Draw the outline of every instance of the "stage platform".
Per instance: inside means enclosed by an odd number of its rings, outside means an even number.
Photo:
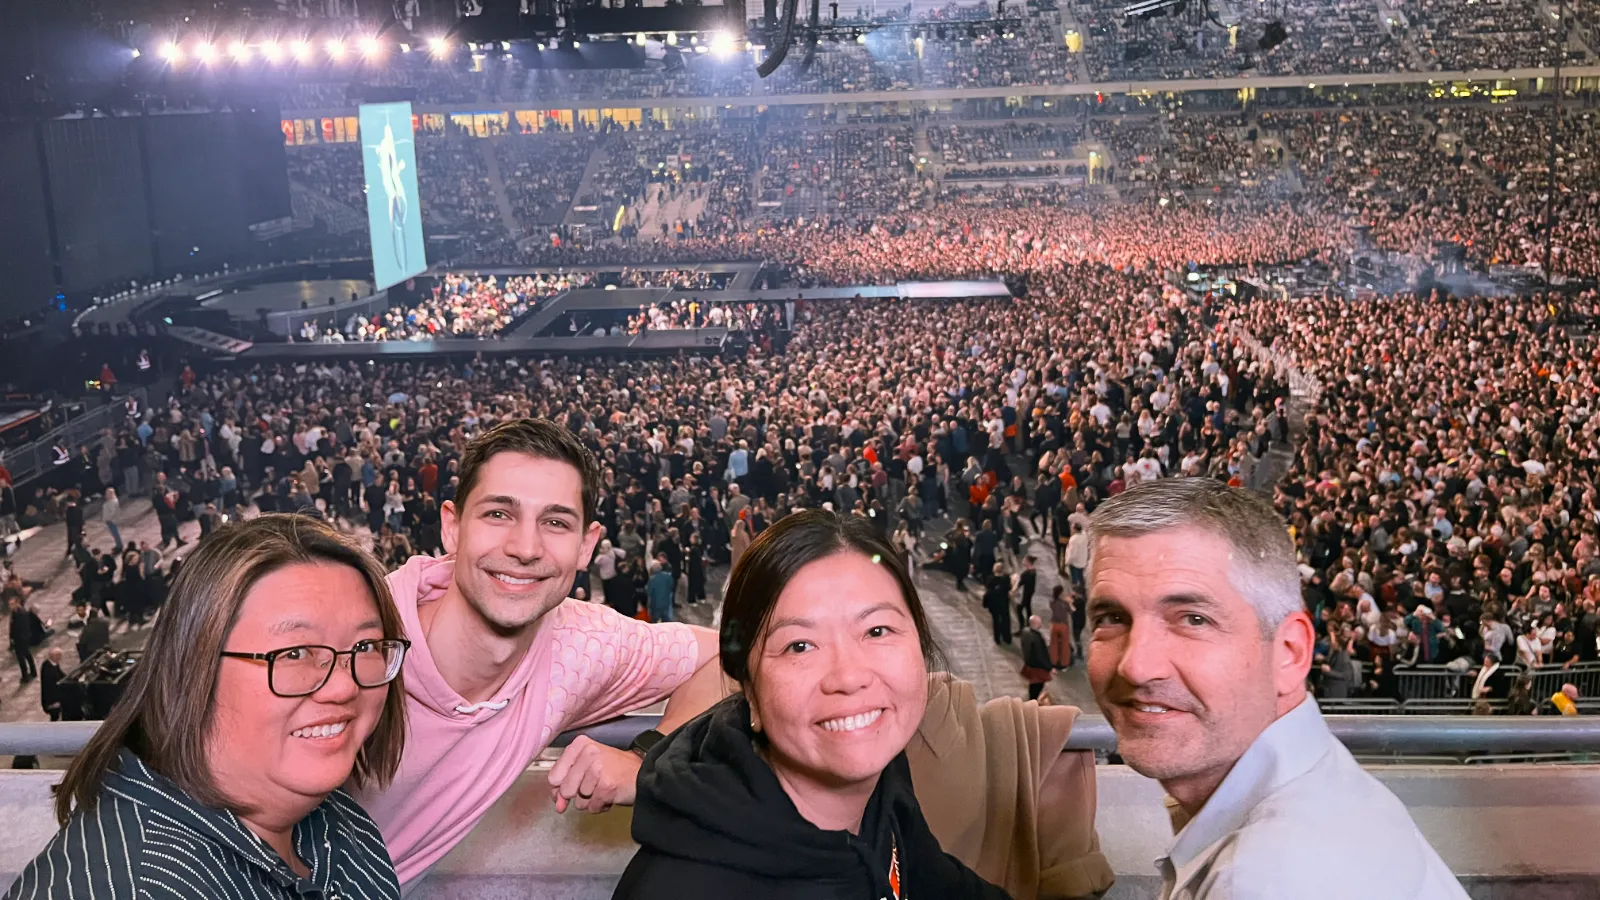
[[[831,288],[818,287],[808,288],[792,287],[767,290],[726,290],[622,289],[612,290],[581,288],[567,292],[563,311],[591,311],[638,308],[693,298],[704,304],[795,301],[847,301],[857,299],[961,299],[1010,297],[1011,293],[1005,282],[991,281],[903,282],[891,285],[866,285]]]
[[[729,334],[726,328],[657,331],[635,335],[562,337],[554,338],[454,339],[426,341],[397,341],[338,343],[257,343],[238,357],[250,362],[354,359],[393,360],[455,354],[553,356],[566,355],[629,355],[720,351]]]
[[[353,279],[328,279],[265,283],[244,287],[235,291],[228,291],[203,300],[201,305],[208,309],[224,311],[237,320],[254,321],[264,309],[268,313],[296,312],[305,309],[312,312],[329,309],[329,297],[334,299],[333,309],[337,309],[350,303],[352,292],[359,299],[371,296],[371,282]]]

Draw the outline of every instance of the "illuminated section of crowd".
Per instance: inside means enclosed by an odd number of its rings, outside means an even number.
[[[453,338],[485,338],[497,335],[537,308],[542,301],[561,292],[586,283],[587,276],[559,274],[509,277],[503,280],[493,275],[477,277],[450,273],[432,288],[432,296],[411,307],[385,309],[369,317],[358,313],[350,316],[341,328],[302,334],[303,339],[334,343],[397,340],[429,340]]]

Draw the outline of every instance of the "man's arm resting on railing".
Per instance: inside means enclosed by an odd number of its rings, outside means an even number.
[[[557,812],[565,812],[569,806],[589,812],[602,812],[617,804],[630,805],[634,802],[637,776],[643,758],[630,750],[610,748],[580,735],[567,748],[550,772],[549,781]],[[707,628],[689,626],[698,644],[696,671],[671,694],[658,728],[662,733],[669,733],[699,715],[731,692],[732,688],[726,685],[720,665],[717,633]]]

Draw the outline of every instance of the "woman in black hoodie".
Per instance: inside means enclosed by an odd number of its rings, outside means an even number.
[[[615,900],[688,900],[750,897],[831,900],[1003,900],[1007,895],[940,850],[916,801],[904,750],[924,716],[932,642],[917,593],[899,553],[869,523],[814,509],[782,518],[753,542],[730,575],[720,634],[722,668],[743,690],[658,742],[640,770],[632,831],[641,847],[616,888]]]

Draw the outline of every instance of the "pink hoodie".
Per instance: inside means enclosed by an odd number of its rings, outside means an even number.
[[[389,583],[412,645],[404,668],[408,722],[405,754],[392,786],[382,793],[360,793],[357,798],[379,825],[402,884],[408,887],[459,842],[558,733],[615,717],[666,698],[694,673],[698,660],[698,643],[687,625],[676,624],[649,625],[623,616],[605,606],[568,599],[545,617],[527,654],[495,697],[484,703],[470,704],[447,684],[436,667],[419,622],[418,606],[442,598],[453,577],[454,560],[417,556],[389,575]]]

